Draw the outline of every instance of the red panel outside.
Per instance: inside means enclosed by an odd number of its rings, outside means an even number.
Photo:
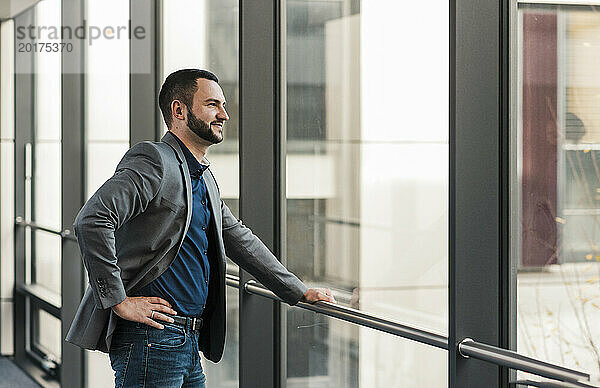
[[[557,207],[557,20],[556,14],[532,13],[524,12],[523,17],[523,85],[522,194],[522,266],[542,266],[556,262],[557,233],[555,220]]]

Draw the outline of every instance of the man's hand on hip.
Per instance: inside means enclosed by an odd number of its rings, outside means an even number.
[[[127,297],[122,302],[112,307],[112,311],[120,317],[127,320],[143,323],[159,329],[164,329],[164,326],[155,321],[160,320],[172,323],[174,320],[170,317],[164,314],[165,313],[176,315],[176,311],[172,309],[170,304],[164,299],[157,297]]]
[[[309,288],[302,297],[301,301],[305,302],[312,303],[319,301],[324,301],[334,303],[336,303],[335,299],[332,295],[330,290],[326,288]]]

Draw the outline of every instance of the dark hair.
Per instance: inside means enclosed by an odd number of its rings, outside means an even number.
[[[159,106],[162,112],[165,123],[169,128],[172,120],[171,109],[171,104],[173,100],[179,100],[189,108],[190,110],[193,104],[193,97],[198,88],[196,80],[202,78],[210,80],[219,83],[218,78],[212,73],[206,70],[194,69],[183,69],[171,73],[165,80],[161,88],[159,95]]]

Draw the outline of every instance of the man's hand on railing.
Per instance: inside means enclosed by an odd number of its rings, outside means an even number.
[[[335,299],[332,295],[330,290],[326,288],[309,288],[302,297],[301,301],[304,302],[313,303],[319,301],[324,301],[333,303],[337,303]]]

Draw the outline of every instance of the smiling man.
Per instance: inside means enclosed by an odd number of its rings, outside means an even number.
[[[235,217],[220,198],[218,187],[205,155],[209,146],[223,141],[223,125],[229,118],[225,108],[225,98],[215,75],[205,70],[187,69],[174,72],[166,78],[159,95],[159,105],[169,130],[160,142],[141,142],[131,148],[120,162],[114,175],[100,187],[79,212],[74,227],[90,283],[65,340],[81,347],[109,353],[117,387],[205,387],[205,378],[200,361],[200,352],[215,363],[222,358],[225,335],[225,264],[228,256],[291,306],[300,300],[311,302],[320,300],[335,302],[329,290],[308,288],[295,276],[286,270],[260,240]]]

